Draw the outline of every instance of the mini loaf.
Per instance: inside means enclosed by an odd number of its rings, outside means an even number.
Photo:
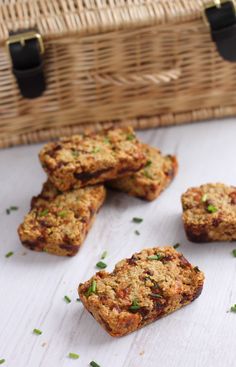
[[[163,190],[165,190],[175,176],[177,172],[178,168],[178,164],[175,156],[168,155],[164,157],[159,150],[155,148],[149,146],[145,144],[142,144],[143,150],[147,158],[147,162],[144,168],[137,172],[119,179],[108,182],[108,187],[121,191],[125,192],[132,196],[138,197],[146,200],[151,201],[157,198]]]
[[[223,185],[225,184],[217,183],[215,184],[206,184],[201,186],[188,189],[182,196],[183,215],[182,215],[184,226],[188,239],[193,242],[229,241],[236,241],[236,187]]]
[[[25,218],[23,224],[20,225],[18,232],[22,243],[31,250],[40,251],[44,251],[61,256],[74,256],[78,251],[86,236],[88,231],[92,224],[96,214],[103,203],[105,198],[105,190],[104,186],[100,185],[88,187],[82,189],[72,190],[65,193],[59,192],[49,181],[44,184],[43,189],[40,195],[32,199],[32,208],[29,214]]]
[[[55,142],[47,144],[41,151],[39,156],[43,167],[48,175],[50,180],[59,190],[64,191],[74,188],[78,188],[103,182],[130,174],[139,170],[146,164],[146,159],[141,147],[141,143],[138,141],[132,128],[127,127],[118,129],[108,130],[97,134],[77,135]]]
[[[110,335],[115,336],[122,336],[134,331],[188,304],[197,298],[201,293],[203,287],[204,275],[197,267],[193,267],[185,258],[172,247],[164,247],[158,248],[146,249],[139,253],[134,254],[131,258],[119,262],[112,273],[108,273],[104,271],[99,272],[89,280],[79,286],[79,292],[80,298],[85,307]]]

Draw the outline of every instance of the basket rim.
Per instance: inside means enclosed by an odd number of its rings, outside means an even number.
[[[102,1],[92,0],[50,0],[5,0],[4,4],[0,4],[0,42],[3,43],[8,38],[9,30],[14,31],[21,29],[37,28],[44,37],[48,37],[64,35],[72,33],[85,34],[90,34],[121,29],[125,27],[139,27],[143,26],[173,23],[181,23],[200,19],[202,15],[202,9],[210,0],[135,0],[119,0],[115,6],[113,0]]]

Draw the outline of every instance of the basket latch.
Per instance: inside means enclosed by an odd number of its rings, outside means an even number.
[[[27,31],[22,31],[15,33],[10,33],[9,38],[6,42],[13,67],[13,72],[15,76],[20,90],[23,97],[31,99],[41,96],[44,91],[46,87],[44,75],[43,70],[43,62],[44,46],[42,36],[35,30],[29,30]]]
[[[220,55],[226,60],[232,62],[236,62],[236,8],[235,4],[233,0],[215,0],[206,6],[204,13],[204,16],[211,30],[212,40],[216,43],[217,49]]]

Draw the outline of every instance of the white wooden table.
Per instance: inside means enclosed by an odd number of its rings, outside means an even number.
[[[57,367],[88,366],[90,361],[94,360],[102,367],[190,367],[234,367],[236,363],[236,314],[228,312],[230,306],[236,303],[236,260],[231,253],[236,244],[225,243],[197,245],[186,240],[181,221],[180,195],[191,185],[219,181],[236,185],[236,120],[228,120],[146,131],[138,134],[144,141],[160,148],[166,153],[176,153],[179,159],[180,167],[179,174],[172,185],[154,203],[147,203],[119,193],[110,193],[106,202],[78,255],[73,258],[63,258],[31,252],[22,247],[17,237],[17,228],[28,210],[31,197],[39,192],[45,176],[38,162],[37,154],[41,145],[20,147],[0,151],[0,244],[0,358],[7,360],[3,366],[12,367]],[[206,277],[205,286],[201,297],[189,306],[126,337],[115,339],[109,336],[83,308],[82,304],[76,301],[78,284],[87,279],[96,271],[95,265],[104,249],[108,251],[108,270],[112,270],[116,262],[143,248],[158,245],[172,245],[178,242],[182,243],[180,249],[188,259],[205,271]],[[67,356],[69,352],[81,354],[79,360],[71,360]],[[134,216],[144,218],[143,223],[134,225],[131,221]],[[5,209],[11,206],[18,206],[19,210],[6,215]],[[42,329],[43,334],[39,336],[31,334],[34,328]],[[67,294],[73,301],[67,305],[63,298]],[[5,259],[5,254],[14,250],[14,256]],[[141,232],[139,237],[133,232],[137,229]]]

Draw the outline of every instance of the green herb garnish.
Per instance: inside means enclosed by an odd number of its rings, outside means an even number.
[[[108,252],[106,251],[104,251],[101,256],[101,258],[102,260],[106,258],[108,254]]]
[[[140,232],[137,230],[136,229],[134,233],[137,235],[140,235]]]
[[[97,287],[95,279],[94,281],[93,279],[92,283],[88,289],[88,290],[85,295],[87,296],[85,297],[89,297],[91,294],[96,292],[96,287]]]
[[[176,249],[180,247],[180,244],[178,243],[174,245],[173,248]]]
[[[6,360],[5,359],[1,359],[0,361],[0,365],[1,364],[5,363]]]
[[[201,201],[204,203],[207,201],[208,195],[206,194],[205,193],[202,197]]]
[[[163,258],[163,255],[159,254],[154,255],[148,256],[148,260],[159,260]]]
[[[143,173],[144,176],[149,179],[153,179],[153,176],[146,170],[144,170]]]
[[[195,266],[194,269],[196,272],[200,272],[200,270],[198,266]]]
[[[44,210],[38,213],[39,218],[40,217],[43,217],[47,215],[49,212],[49,210],[47,209]]]
[[[79,359],[80,356],[78,354],[74,353],[69,353],[68,356],[69,358],[74,359]]]
[[[67,213],[67,211],[62,211],[58,213],[58,216],[62,218],[66,217]]]
[[[126,140],[131,141],[135,139],[135,135],[131,134],[127,135],[127,136]]]
[[[14,252],[11,251],[9,252],[4,256],[7,258],[11,257],[12,255],[13,257]]]
[[[42,331],[40,330],[35,328],[34,330],[33,328],[33,333],[36,335],[41,335],[42,333]]]
[[[71,299],[66,295],[64,297],[65,302],[69,304],[70,302],[71,304]]]
[[[236,313],[236,304],[234,304],[230,309],[231,312]]]
[[[8,216],[11,212],[12,211],[17,211],[19,208],[16,206],[12,206],[6,209],[6,213]]]
[[[143,219],[141,218],[135,217],[131,220],[135,223],[139,223],[143,222]]]
[[[107,137],[105,137],[103,141],[105,144],[109,144],[110,142],[109,138]]]
[[[95,367],[100,367],[95,361],[91,361],[90,364],[90,366]]]
[[[163,298],[161,295],[153,293],[151,293],[150,296],[154,298]]]
[[[74,157],[77,158],[79,154],[79,152],[75,150],[71,152]]]
[[[218,211],[218,210],[215,206],[211,205],[208,205],[207,210],[209,213],[214,213]]]
[[[96,154],[96,153],[100,152],[101,149],[98,147],[94,147],[92,151],[92,153]]]
[[[101,269],[105,269],[107,266],[107,264],[102,261],[99,261],[96,265],[97,268]]]
[[[235,248],[232,252],[233,256],[236,257],[236,250]]]
[[[136,299],[134,299],[131,306],[129,308],[130,311],[135,311],[140,309],[142,307],[139,305],[139,301]]]
[[[76,299],[77,302],[81,302],[81,299],[79,298]]]
[[[145,167],[149,167],[152,163],[152,161],[150,160],[148,160],[145,166]]]

